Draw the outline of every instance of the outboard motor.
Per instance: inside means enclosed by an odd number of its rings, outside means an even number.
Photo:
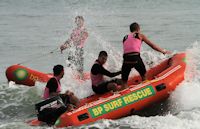
[[[64,113],[67,109],[67,108],[60,97],[58,96],[54,97],[53,97],[36,104],[35,105],[35,109],[37,113],[38,120],[41,121],[45,122],[49,125],[54,125],[55,122],[60,115]]]

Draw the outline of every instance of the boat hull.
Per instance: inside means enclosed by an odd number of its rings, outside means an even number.
[[[134,85],[141,80],[138,76],[130,78],[129,83],[129,88],[126,89],[117,93],[108,93],[101,96],[97,95],[94,95],[90,97],[86,98],[82,100],[83,106],[71,112],[67,112],[61,115],[59,119],[55,122],[56,127],[64,127],[69,126],[80,125],[96,121],[102,119],[117,119],[134,113],[154,104],[162,101],[167,99],[172,91],[174,91],[178,84],[184,80],[184,74],[186,66],[185,58],[186,58],[185,53],[181,53],[173,56],[173,57],[162,62],[158,65],[151,69],[147,73],[147,78],[151,80],[138,84]]]
[[[68,112],[63,113],[57,120],[55,123],[56,128],[57,127],[78,126],[84,124],[96,121],[102,119],[116,119],[133,114],[157,103],[166,100],[169,96],[171,92],[175,90],[178,85],[184,80],[184,74],[186,67],[186,53],[179,53],[170,58],[165,60],[159,64],[152,68],[147,71],[147,77],[148,81],[141,82],[140,76],[136,76],[130,77],[128,82],[129,88],[119,92],[113,93],[110,92],[102,95],[98,95],[96,94],[88,97],[81,100],[81,106],[75,110]],[[36,120],[28,121],[29,125],[39,125],[42,123]]]
[[[34,70],[24,66],[20,65],[13,65],[9,67],[8,67],[6,71],[6,76],[8,80],[8,81],[12,81],[16,83],[16,84],[20,84],[28,86],[35,86],[35,83],[36,81],[41,82],[46,82],[52,77],[54,76],[52,74],[48,74]]]

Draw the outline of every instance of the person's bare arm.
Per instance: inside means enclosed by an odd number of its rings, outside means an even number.
[[[152,48],[155,50],[164,54],[171,54],[171,52],[161,48],[157,45],[150,41],[145,35],[141,34],[140,35],[143,41],[147,44]]]
[[[70,47],[70,44],[72,40],[74,31],[74,29],[71,34],[69,39],[64,42],[65,43],[60,46],[61,54],[64,49],[65,51],[65,49]]]

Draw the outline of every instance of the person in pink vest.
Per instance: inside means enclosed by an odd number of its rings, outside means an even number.
[[[123,57],[122,74],[122,79],[123,83],[127,88],[127,83],[130,72],[132,68],[135,68],[139,73],[142,79],[143,82],[146,78],[145,73],[146,75],[146,69],[141,57],[140,58],[140,54],[141,46],[143,41],[153,49],[164,54],[170,54],[171,52],[161,48],[149,40],[145,35],[140,32],[140,27],[138,23],[135,22],[130,25],[130,33],[123,38]]]
[[[109,81],[104,79],[104,76],[113,77],[114,77],[121,74],[121,71],[111,73],[102,66],[106,63],[107,59],[108,56],[106,51],[101,51],[99,54],[98,58],[94,63],[91,69],[90,75],[91,77],[92,87],[93,91],[97,94],[103,94],[110,91],[118,91],[122,89],[123,88],[119,85],[122,84],[120,79],[113,79]]]
[[[83,69],[84,57],[83,59],[84,52],[83,48],[86,40],[88,37],[88,33],[85,27],[84,26],[84,18],[81,16],[76,16],[75,18],[75,22],[77,26],[72,32],[69,39],[63,44],[60,47],[61,52],[67,48],[73,48],[75,49],[70,49],[69,56],[68,54],[68,59],[70,62],[69,66],[72,65],[74,65],[75,66],[77,71],[81,74],[83,74]]]
[[[61,65],[55,65],[53,69],[54,77],[53,77],[48,81],[44,91],[43,98],[43,99],[47,99],[55,96],[60,96],[64,102],[67,106],[71,104],[75,106],[78,106],[79,104],[79,99],[75,96],[73,92],[67,90],[64,94],[61,94],[61,88],[60,79],[62,79],[64,75],[64,67]]]

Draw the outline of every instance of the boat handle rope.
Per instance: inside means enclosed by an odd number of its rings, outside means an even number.
[[[39,56],[29,59],[23,61],[17,64],[20,65],[25,64],[36,60],[47,56],[56,52],[60,52],[60,50],[58,46],[56,49],[54,49],[49,52],[41,54]]]

